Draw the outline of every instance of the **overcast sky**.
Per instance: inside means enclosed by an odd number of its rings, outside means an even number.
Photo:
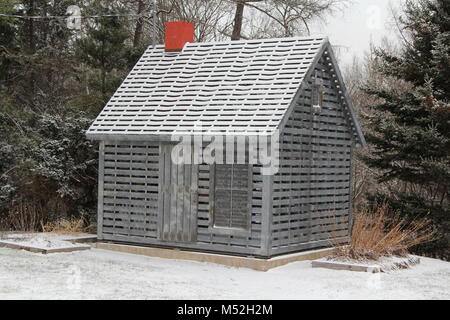
[[[334,16],[328,17],[326,23],[314,23],[311,27],[311,33],[314,35],[319,34],[328,36],[333,46],[343,46],[338,54],[341,65],[349,64],[352,60],[353,55],[360,57],[370,48],[371,40],[375,45],[379,44],[383,36],[389,36],[393,39],[392,20],[390,10],[390,2],[397,8],[400,1],[396,0],[352,0],[352,3],[347,6],[342,12],[336,12]]]

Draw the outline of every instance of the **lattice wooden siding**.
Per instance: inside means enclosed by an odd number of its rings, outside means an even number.
[[[261,243],[262,184],[261,168],[257,166],[253,167],[252,183],[253,187],[252,193],[253,197],[252,204],[251,231],[246,235],[225,235],[210,229],[210,211],[209,196],[210,180],[210,165],[199,165],[198,211],[197,220],[198,231],[196,243],[178,243],[158,240],[158,194],[159,172],[159,144],[133,142],[115,143],[102,142],[100,150],[100,181],[101,179],[99,206],[99,239],[152,245],[153,244],[223,252],[232,252],[240,254],[260,255]]]
[[[327,245],[329,239],[348,236],[349,216],[351,203],[350,192],[352,141],[353,134],[346,115],[338,95],[339,91],[324,56],[319,62],[316,68],[325,85],[324,106],[320,114],[314,116],[311,106],[311,89],[305,90],[298,100],[294,111],[282,133],[280,173],[274,177],[272,240],[272,255],[290,251],[296,248],[311,248]],[[312,89],[314,78],[307,79],[310,88]]]
[[[155,239],[157,235],[158,209],[158,178],[159,148],[157,144],[129,143],[111,143],[105,142],[103,150],[103,177],[100,177],[103,185],[101,206],[103,211],[101,215],[103,220],[98,222],[102,226],[100,238],[114,240],[116,236],[135,237],[146,239]]]

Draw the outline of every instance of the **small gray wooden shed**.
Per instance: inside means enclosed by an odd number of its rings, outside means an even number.
[[[305,250],[330,246],[334,240],[348,240],[352,211],[352,153],[355,147],[364,146],[365,141],[348,96],[331,46],[327,38],[318,37],[300,38],[291,38],[202,43],[187,43],[180,52],[167,52],[163,46],[149,47],[87,132],[87,138],[99,141],[100,166],[99,171],[98,239],[106,241],[251,256],[268,257]],[[263,175],[263,165],[246,163],[213,164],[209,163],[175,165],[170,156],[174,148],[173,135],[199,124],[203,133],[242,137],[279,135],[279,167],[275,174]]]

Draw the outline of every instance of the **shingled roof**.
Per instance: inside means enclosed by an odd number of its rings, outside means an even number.
[[[269,39],[200,43],[187,43],[181,52],[166,52],[163,46],[149,47],[87,132],[88,138],[101,140],[119,136],[125,140],[136,139],[146,139],[152,136],[166,136],[183,131],[189,131],[195,126],[199,126],[211,133],[234,134],[244,135],[256,133],[270,135],[279,127],[294,99],[308,71],[329,44],[328,39],[323,37]]]

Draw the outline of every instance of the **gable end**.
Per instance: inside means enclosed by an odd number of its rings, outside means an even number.
[[[321,72],[327,74],[331,77],[328,82],[328,90],[334,90],[337,98],[337,102],[342,108],[342,110],[346,118],[348,126],[351,130],[353,140],[355,147],[362,147],[366,146],[366,141],[357,118],[349,95],[348,94],[346,87],[335,56],[330,43],[326,41],[315,58],[308,71],[296,95],[293,100],[291,105],[284,116],[279,128],[280,132],[283,132],[284,128],[294,112],[294,110],[297,105],[298,101],[305,91],[313,89],[309,81],[316,76],[316,72],[319,72],[319,78]]]

